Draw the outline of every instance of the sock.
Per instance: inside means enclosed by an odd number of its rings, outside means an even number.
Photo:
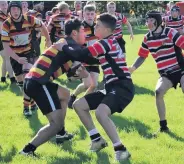
[[[97,130],[98,129],[91,129],[93,130],[89,131],[89,134],[92,141],[99,141],[101,137],[101,136]]]
[[[61,130],[61,131],[58,132],[57,135],[61,135],[61,136],[65,135],[66,131],[65,132],[65,128],[64,126]]]
[[[24,108],[29,108],[30,103],[31,99],[28,99],[24,98],[23,100]]]
[[[121,142],[120,140],[119,142],[117,142],[113,144],[115,152],[116,151],[126,151],[126,148]]]
[[[34,100],[32,99],[31,98],[30,105],[32,107],[36,105],[36,104]]]
[[[25,153],[32,151],[33,153],[36,149],[36,147],[32,144],[29,143],[27,146],[26,144],[23,150]]]
[[[161,122],[160,120],[160,125],[161,129],[167,129],[167,120],[162,120]]]

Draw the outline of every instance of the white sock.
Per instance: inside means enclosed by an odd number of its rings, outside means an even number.
[[[116,147],[123,144],[121,143],[123,142],[119,141],[115,143],[114,142],[113,146]]]
[[[94,135],[98,133],[99,133],[96,128],[94,129],[93,129],[88,132],[90,136]]]

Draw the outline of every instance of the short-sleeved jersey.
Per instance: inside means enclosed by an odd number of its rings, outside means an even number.
[[[131,79],[130,73],[127,66],[125,57],[115,37],[112,35],[105,39],[97,41],[97,42],[90,46],[88,48],[93,57],[96,57],[99,61],[104,74],[106,80],[106,84],[107,84],[113,81],[123,79]]]
[[[179,18],[173,19],[172,16],[169,16],[163,17],[163,22],[165,22],[165,25],[168,27],[173,28],[180,32],[180,30],[183,30],[184,26],[184,16],[180,15],[180,16],[177,17]]]
[[[54,34],[51,34],[59,38],[64,38],[65,34],[64,26],[65,22],[66,21],[70,19],[71,18],[70,15],[67,15],[67,16],[64,14],[60,14],[62,13],[55,15],[53,15],[50,19],[50,20],[48,24],[48,26],[50,26],[55,29],[54,32]]]
[[[6,20],[3,24],[2,31],[2,38],[1,36],[2,42],[8,42],[13,51],[18,55],[22,54],[26,54],[31,51],[31,44],[32,34],[32,30],[36,28],[40,28],[42,26],[42,22],[34,17],[30,16],[23,15],[21,22],[14,22],[11,18],[11,17]]]
[[[94,26],[97,24],[94,23],[91,27],[88,23],[87,25],[87,22],[83,21],[82,23],[84,27],[84,30],[86,34],[86,45],[87,47],[94,44],[98,39],[94,34]],[[87,64],[85,64],[83,65],[87,66]]]
[[[171,73],[175,73],[173,72],[179,71],[184,68],[183,62],[183,58],[181,48],[184,49],[184,36],[180,35],[176,30],[168,27],[163,27],[163,30],[161,35],[155,38],[151,32],[148,32],[145,36],[138,54],[140,57],[144,57],[144,58],[148,57],[148,55],[150,52],[155,61],[157,65],[158,71],[161,75],[169,71]]]
[[[68,55],[63,52],[64,51],[59,51],[51,46],[51,47],[46,50],[38,59],[35,63],[33,67],[31,68],[29,72],[26,76],[26,78],[33,79],[37,81],[42,84],[45,84],[51,80],[55,79],[67,72],[71,67],[73,63],[73,59]],[[68,46],[73,47],[71,48],[78,49],[82,47],[80,46],[70,38],[66,38],[67,42],[68,42]],[[59,40],[62,41],[62,40],[63,39]]]
[[[127,23],[127,18],[123,15],[120,13],[115,13],[115,16],[117,20],[116,25],[116,29],[114,31],[114,35],[116,39],[118,38],[122,38],[123,34],[123,32],[122,25]]]

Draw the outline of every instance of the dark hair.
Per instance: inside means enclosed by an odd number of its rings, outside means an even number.
[[[60,9],[57,7],[53,7],[51,11],[51,12],[55,14],[56,11]]]
[[[72,31],[75,30],[79,31],[80,27],[82,26],[82,22],[80,20],[76,19],[72,19],[68,21],[65,23],[65,34],[67,35],[71,35]]]
[[[106,27],[112,29],[110,30],[114,31],[116,27],[116,18],[113,16],[107,13],[102,13],[104,14],[100,14],[97,18],[97,20],[100,20]]]
[[[89,5],[85,5],[83,9],[84,13],[86,11],[96,11],[96,6],[95,5],[87,4]]]

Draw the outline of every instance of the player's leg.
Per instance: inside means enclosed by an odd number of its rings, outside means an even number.
[[[63,128],[64,124],[64,121],[66,113],[66,108],[61,109],[61,101],[58,95],[57,91],[60,90],[57,84],[51,83],[45,84],[47,85],[42,85],[38,83],[33,80],[26,80],[24,86],[25,93],[31,97],[35,100],[42,112],[47,118],[49,122],[50,123],[40,129],[34,138],[25,146],[21,152],[21,154],[27,155],[30,154],[34,153],[37,147],[46,142],[52,137],[57,134],[58,131]]]
[[[98,131],[95,126],[90,113],[90,110],[96,109],[97,107],[100,103],[104,96],[104,94],[99,92],[95,92],[97,93],[92,93],[80,99],[75,101],[73,105],[74,108],[81,121],[87,130],[91,139],[91,145],[90,150],[95,152],[98,151],[107,146],[107,144],[105,140],[103,139]]]
[[[68,89],[61,86],[59,86],[57,92],[58,95],[61,103],[61,108],[64,112],[65,111],[64,113],[63,111],[64,124],[65,122],[66,110],[67,110],[68,104],[70,97],[70,91]],[[56,135],[56,143],[59,144],[63,143],[65,141],[71,140],[74,136],[73,134],[69,133],[65,130],[65,126],[63,126]]]
[[[166,77],[160,77],[157,82],[155,92],[156,100],[156,104],[158,113],[160,120],[160,130],[158,130],[162,132],[167,131],[168,131],[168,129],[166,117],[166,109],[164,100],[164,96],[169,89],[173,87],[173,83]]]
[[[105,131],[112,142],[114,147],[115,153],[115,159],[119,161],[128,159],[130,156],[130,155],[126,148],[123,144],[117,132],[116,127],[112,120],[110,118],[111,115],[116,112],[120,113],[132,100],[134,96],[134,88],[132,84],[132,82],[125,81],[120,87],[118,85],[120,84],[115,84],[109,92],[104,98],[101,103],[98,107],[96,111],[96,115],[97,119]]]

